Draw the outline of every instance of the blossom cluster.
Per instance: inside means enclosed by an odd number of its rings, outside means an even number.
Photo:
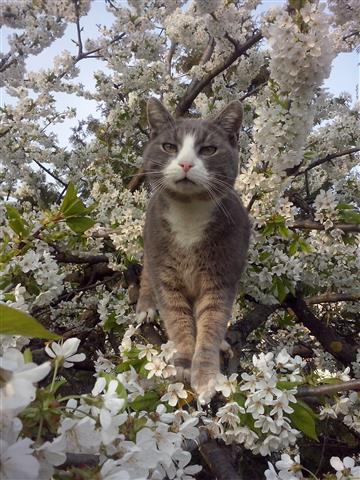
[[[296,388],[279,389],[279,382],[296,382],[302,379],[300,372],[304,364],[302,359],[298,356],[292,358],[283,348],[274,359],[274,353],[254,355],[253,360],[254,373],[250,374],[246,373],[241,374],[242,382],[237,385],[234,377],[233,383],[222,389],[224,396],[230,396],[230,390],[238,390],[237,401],[231,402],[220,408],[216,414],[218,418],[217,422],[218,432],[217,436],[227,443],[239,443],[256,453],[266,456],[272,452],[287,448],[296,443],[300,432],[293,427],[288,416],[294,412],[292,405],[296,403]],[[229,391],[224,390],[229,387]]]

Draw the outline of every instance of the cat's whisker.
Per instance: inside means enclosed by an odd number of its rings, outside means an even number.
[[[221,199],[219,199],[216,197],[216,193],[212,190],[210,185],[209,184],[205,184],[207,185],[204,185],[209,195],[212,199],[214,202],[224,214],[228,219],[230,221],[233,223],[234,223],[233,218],[232,218],[230,213],[223,204]]]
[[[239,196],[237,192],[228,184],[216,178],[212,178],[211,181],[211,183],[214,187],[217,186],[218,190],[222,192],[223,194],[226,193],[230,193],[236,197],[237,198],[239,198]]]

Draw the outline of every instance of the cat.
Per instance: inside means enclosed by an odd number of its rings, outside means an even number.
[[[144,151],[144,170],[149,179],[153,192],[147,210],[144,231],[144,262],[136,311],[139,321],[152,320],[158,309],[168,336],[175,344],[177,351],[174,362],[180,377],[186,381],[190,381],[193,389],[205,402],[213,396],[216,377],[220,370],[220,350],[230,318],[240,276],[245,266],[250,234],[250,225],[248,215],[233,188],[238,169],[238,154],[237,141],[242,119],[242,107],[238,101],[233,101],[213,120],[191,119],[175,119],[158,100],[151,98],[147,106],[148,121],[151,131],[151,137]]]

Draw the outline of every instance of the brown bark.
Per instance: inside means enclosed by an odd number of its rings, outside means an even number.
[[[298,319],[305,327],[309,329],[312,335],[315,336],[324,349],[333,355],[338,360],[344,364],[350,366],[352,362],[356,362],[356,346],[351,345],[332,328],[316,317],[310,309],[303,298],[299,296],[295,297],[290,294],[285,300],[284,305],[291,309],[295,314]]]

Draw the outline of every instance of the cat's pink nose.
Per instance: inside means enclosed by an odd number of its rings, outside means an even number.
[[[194,165],[191,163],[187,161],[182,161],[180,162],[179,163],[179,164],[183,169],[186,174]]]

